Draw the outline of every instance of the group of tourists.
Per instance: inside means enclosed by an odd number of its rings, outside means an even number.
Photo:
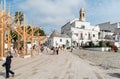
[[[52,48],[53,52],[53,55],[58,55],[59,53],[59,47],[54,47]]]

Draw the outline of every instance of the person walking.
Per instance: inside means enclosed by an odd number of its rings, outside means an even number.
[[[56,47],[56,52],[57,56],[59,53],[59,49],[60,48]]]
[[[6,74],[6,79],[10,78],[9,77],[9,73],[13,74],[12,75],[13,78],[15,73],[14,72],[10,70],[11,66],[11,64],[13,56],[12,56],[10,51],[8,51],[5,64]]]
[[[55,47],[53,47],[53,56],[55,53]]]
[[[73,50],[73,46],[71,46],[71,53]]]

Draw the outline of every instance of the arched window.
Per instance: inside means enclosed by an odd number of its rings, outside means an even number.
[[[83,33],[81,33],[81,34],[80,37],[81,35],[80,39],[83,40]]]
[[[83,18],[85,16],[84,12],[83,14]]]
[[[60,39],[60,42],[62,42],[62,39]]]
[[[100,39],[100,37],[101,33],[99,31],[98,33],[98,39]]]
[[[90,40],[91,39],[90,34],[89,32],[88,36],[88,40]]]
[[[93,37],[95,37],[95,34],[93,34]]]
[[[82,24],[81,29],[85,29],[85,26],[83,25]]]
[[[69,42],[70,41],[66,40],[66,45],[69,46]]]

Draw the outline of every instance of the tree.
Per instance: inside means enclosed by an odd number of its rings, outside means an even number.
[[[45,36],[46,35],[44,31],[44,30],[39,27],[35,27],[33,28],[34,34],[34,36]],[[30,34],[31,34],[32,30],[32,26],[30,25],[25,26],[26,30],[27,28],[27,33]],[[23,31],[24,26],[22,26],[21,28]]]
[[[11,36],[14,41],[15,43],[18,38],[18,35],[15,31],[11,30],[10,33]]]
[[[40,36],[45,36],[45,34],[44,30],[40,29],[39,30]]]
[[[12,40],[14,40],[13,45],[14,43],[14,47],[18,47],[17,46],[18,35],[15,31],[11,30],[10,33]]]
[[[34,27],[34,32],[35,30],[34,34],[36,37],[39,33],[40,35],[38,36],[45,36],[46,35],[44,31],[44,29],[43,31],[40,27],[36,27],[35,29]]]
[[[24,16],[22,12],[21,11],[17,11],[16,13],[15,11],[15,21],[17,24],[19,20],[20,21],[20,25],[24,19]]]

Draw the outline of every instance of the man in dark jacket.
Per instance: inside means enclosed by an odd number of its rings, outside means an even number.
[[[10,59],[14,57],[12,56],[10,51],[8,51],[5,64],[6,74],[6,79],[9,78],[9,73],[11,73],[14,78],[14,72],[10,70],[11,66],[12,59]]]
[[[59,49],[60,48],[56,47],[56,52],[58,56],[59,53]]]

